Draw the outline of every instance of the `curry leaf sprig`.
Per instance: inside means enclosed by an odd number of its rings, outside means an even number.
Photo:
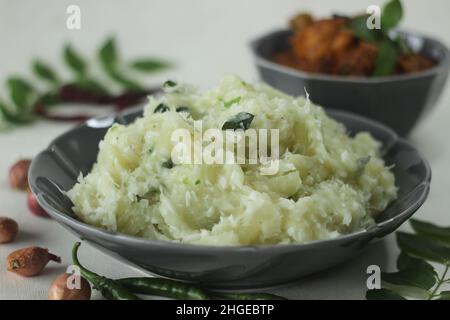
[[[351,31],[358,37],[375,45],[378,50],[378,55],[373,73],[373,76],[378,77],[391,75],[396,66],[397,58],[400,53],[409,53],[411,50],[405,40],[400,34],[395,39],[391,38],[390,32],[399,24],[403,16],[403,7],[400,0],[389,0],[384,6],[381,13],[381,29],[369,29],[367,26],[368,15],[363,15],[351,18],[348,25]]]
[[[54,67],[40,59],[32,59],[31,69],[34,76],[32,80],[19,76],[11,76],[6,79],[6,87],[10,102],[0,98],[0,125],[11,124],[26,124],[35,120],[39,115],[56,120],[80,120],[89,116],[82,115],[71,117],[53,117],[49,115],[49,109],[54,106],[72,102],[84,103],[111,104],[121,108],[129,106],[138,102],[155,89],[149,89],[135,78],[135,73],[154,73],[168,69],[172,65],[163,59],[151,58],[141,58],[131,61],[122,61],[115,39],[111,37],[105,41],[98,50],[97,59],[105,76],[101,82],[91,73],[92,65],[68,43],[62,50],[62,56],[65,66],[70,70],[71,79],[65,79],[57,73]],[[114,84],[119,90],[115,93],[111,88]]]
[[[387,300],[403,300],[409,298],[415,298],[431,300],[450,300],[450,291],[443,289],[444,285],[450,283],[450,227],[440,227],[430,223],[412,219],[410,223],[415,233],[397,232],[396,236],[398,245],[401,249],[401,253],[397,261],[397,267],[398,271],[394,273],[382,273],[381,277],[384,287],[380,289],[369,290],[366,295],[367,299],[378,300],[382,299]],[[444,269],[440,274],[436,271],[431,262],[443,265]]]

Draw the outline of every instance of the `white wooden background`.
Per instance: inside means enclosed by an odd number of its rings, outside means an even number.
[[[369,4],[381,4],[379,0],[243,0],[130,0],[126,1],[48,0],[35,1],[13,0],[0,0],[0,80],[12,73],[28,74],[31,58],[36,55],[55,64],[61,63],[60,54],[63,43],[70,41],[81,51],[93,54],[98,44],[110,34],[117,35],[123,55],[130,58],[150,54],[168,59],[176,63],[176,68],[157,77],[149,78],[149,83],[157,83],[169,77],[206,87],[214,85],[225,73],[237,73],[250,82],[258,79],[248,47],[248,42],[265,31],[284,26],[288,17],[299,10],[310,10],[318,15],[326,15],[337,11],[346,13],[363,11]],[[75,238],[54,222],[33,217],[27,212],[25,194],[10,190],[7,181],[8,166],[21,157],[31,157],[46,147],[51,139],[68,129],[71,125],[40,122],[32,126],[0,133],[0,214],[12,217],[20,223],[20,235],[15,243],[0,246],[0,299],[46,299],[48,287],[53,279],[65,269]],[[389,237],[384,241],[372,246],[361,256],[343,265],[272,291],[294,299],[362,299],[365,293],[366,269],[369,264],[379,264],[385,271],[394,268],[397,251],[393,237]],[[450,137],[450,91],[448,87],[434,112],[416,129],[411,139],[432,164],[433,178],[431,195],[425,206],[417,213],[417,217],[450,226]],[[403,0],[408,5],[404,27],[434,35],[450,45],[450,2],[446,0]],[[13,250],[32,245],[43,246],[62,256],[64,263],[61,267],[51,263],[41,276],[29,279],[21,278],[5,271],[4,262],[7,254]],[[95,271],[113,277],[139,274],[135,270],[84,244],[81,249],[81,260]],[[66,29],[66,8],[70,3],[81,6],[82,28],[78,32]],[[4,86],[0,85],[0,93],[4,94]]]

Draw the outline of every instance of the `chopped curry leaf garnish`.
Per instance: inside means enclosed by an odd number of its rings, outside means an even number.
[[[190,109],[189,108],[184,106],[181,106],[176,108],[176,112],[183,112],[190,113]]]
[[[155,108],[154,113],[164,113],[170,110],[170,108],[166,105],[163,103],[161,103]]]
[[[237,97],[235,98],[224,102],[224,107],[227,108],[231,107],[234,104],[236,104],[240,102],[241,98],[242,97]]]
[[[255,116],[251,114],[246,112],[240,112],[232,118],[228,120],[223,124],[222,129],[223,130],[236,130],[240,129],[242,130],[246,130],[249,128],[254,117]]]
[[[178,85],[177,84],[177,83],[171,80],[167,80],[163,85],[163,88],[172,88]]]
[[[174,164],[171,159],[168,160],[162,163],[162,167],[169,169],[173,168],[174,166]]]

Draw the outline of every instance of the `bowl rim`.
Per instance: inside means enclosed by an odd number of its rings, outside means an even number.
[[[306,80],[318,80],[328,82],[353,83],[376,84],[390,83],[400,81],[405,81],[429,77],[441,72],[448,72],[450,68],[450,50],[444,43],[436,39],[417,32],[411,32],[404,29],[398,29],[394,32],[410,37],[420,38],[433,44],[433,46],[438,47],[444,52],[444,56],[434,67],[417,72],[407,74],[393,75],[382,77],[370,78],[372,77],[330,75],[319,73],[312,73],[300,70],[290,67],[282,65],[261,56],[258,49],[261,44],[267,42],[272,36],[287,34],[292,31],[288,29],[278,29],[264,34],[249,42],[257,65],[296,77],[302,78]]]
[[[429,195],[432,173],[431,168],[428,162],[412,144],[388,127],[374,120],[352,113],[340,110],[326,110],[327,114],[348,117],[371,127],[375,127],[390,136],[392,142],[387,146],[387,150],[399,144],[404,145],[414,151],[422,162],[425,170],[425,179],[415,187],[423,186],[424,189],[419,197],[405,210],[391,218],[348,234],[341,235],[335,238],[314,240],[306,243],[293,243],[246,245],[235,245],[227,246],[195,244],[144,238],[104,229],[86,223],[58,210],[50,205],[44,198],[44,193],[37,186],[35,182],[39,176],[36,172],[38,159],[46,153],[51,152],[52,146],[66,136],[89,126],[89,122],[96,119],[103,121],[106,119],[115,120],[124,116],[131,116],[142,112],[142,108],[138,107],[108,116],[95,117],[67,131],[53,140],[46,149],[40,152],[33,160],[30,166],[28,177],[30,188],[35,195],[39,204],[59,223],[63,224],[63,227],[76,230],[73,226],[91,234],[116,242],[126,242],[132,245],[158,247],[168,250],[183,250],[191,252],[214,253],[220,252],[225,253],[257,252],[274,251],[306,250],[312,247],[321,247],[341,242],[345,242],[371,235],[373,239],[379,230],[398,221],[402,223],[421,207]]]

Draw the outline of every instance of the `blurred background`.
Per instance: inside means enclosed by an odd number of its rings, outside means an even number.
[[[65,43],[69,42],[87,57],[94,58],[99,47],[108,36],[115,36],[121,56],[125,59],[143,56],[160,58],[172,63],[173,67],[156,74],[141,75],[142,81],[150,86],[159,85],[168,78],[194,84],[204,88],[213,87],[224,74],[235,73],[250,82],[260,81],[249,48],[249,42],[264,33],[287,26],[288,19],[299,11],[311,11],[316,17],[327,16],[333,13],[363,13],[369,5],[385,3],[377,0],[244,0],[168,0],[88,1],[44,0],[38,1],[0,0],[0,96],[7,96],[2,80],[13,73],[31,77],[30,64],[33,57],[39,57],[53,66],[63,76],[68,73],[62,62],[61,51]],[[23,195],[10,190],[7,181],[7,169],[19,158],[32,157],[47,146],[48,142],[75,124],[39,121],[29,126],[19,127],[0,132],[0,202],[2,206],[0,214],[14,216],[27,232],[23,240],[31,245],[37,242],[35,234],[46,233],[39,241],[42,246],[50,246],[63,255],[68,253],[74,239],[52,221],[30,220]],[[450,225],[449,213],[450,199],[447,193],[450,188],[450,141],[448,137],[450,133],[450,90],[447,86],[436,108],[413,132],[410,139],[429,160],[433,169],[433,181],[431,195],[424,207],[417,213],[417,217],[438,223]],[[326,272],[277,291],[291,298],[362,298],[365,292],[366,266],[373,262],[388,268],[394,267],[397,253],[393,240],[390,236],[386,241],[376,244],[363,256],[331,272]],[[450,46],[450,2],[446,0],[404,0],[405,16],[402,22],[402,28],[433,36]],[[0,274],[0,298],[45,298],[49,281],[57,272],[48,274],[25,287],[2,270]],[[113,260],[94,250],[85,248],[86,259],[98,254],[96,261],[91,264],[102,263],[106,269],[105,274],[131,273],[125,266],[115,267],[105,262]],[[68,15],[65,11],[69,5],[78,5],[81,10],[81,30],[70,30],[65,26]],[[7,253],[0,247],[0,261]]]

